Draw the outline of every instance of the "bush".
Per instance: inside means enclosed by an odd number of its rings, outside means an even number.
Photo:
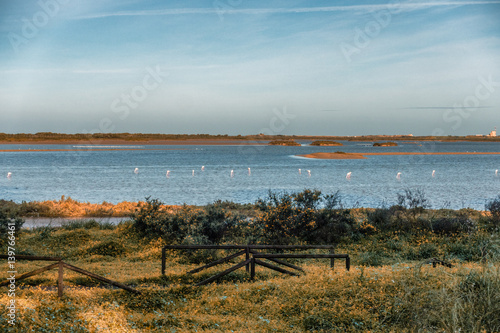
[[[302,192],[293,194],[283,193],[279,194],[270,192],[267,199],[259,199],[256,205],[263,213],[254,222],[260,232],[261,241],[271,244],[295,244],[303,242],[312,243],[330,243],[335,242],[346,236],[352,236],[359,232],[350,211],[342,208],[341,200],[338,193],[323,196],[319,190],[305,190]]]
[[[464,216],[459,216],[457,217],[444,217],[432,220],[431,223],[433,232],[438,234],[449,235],[456,234],[462,232],[471,232],[475,230],[476,226],[474,222],[468,218]]]
[[[491,200],[486,203],[485,208],[490,214],[490,216],[488,226],[489,229],[498,231],[498,230],[500,226],[500,196],[499,194],[496,198]]]
[[[191,208],[185,205],[178,211],[173,213],[168,212],[162,209],[162,204],[159,200],[155,199],[146,198],[146,203],[142,205],[133,218],[133,224],[136,231],[145,236],[152,237],[162,237],[168,244],[178,243],[211,244],[219,244],[226,236],[230,235],[234,239],[236,236],[241,235],[240,231],[244,228],[246,224],[240,215],[227,212],[218,202],[206,206],[202,209]]]
[[[424,243],[419,246],[415,248],[416,247],[410,247],[408,248],[406,253],[405,254],[406,259],[411,260],[420,260],[429,259],[438,255],[438,248],[435,244],[431,243]]]
[[[397,193],[397,206],[410,211],[414,217],[418,214],[421,214],[425,209],[429,207],[428,201],[425,197],[425,193],[420,189],[414,189],[412,190],[408,188],[404,190],[404,193]]]
[[[367,222],[372,225],[379,229],[383,230],[387,230],[392,229],[393,225],[392,219],[394,215],[394,210],[386,208],[378,208],[371,211],[367,212]]]
[[[125,253],[126,252],[126,248],[120,243],[114,240],[112,240],[108,241],[102,242],[94,246],[87,250],[88,255],[98,255],[116,257],[121,255]]]

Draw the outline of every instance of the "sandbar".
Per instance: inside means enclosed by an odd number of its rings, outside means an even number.
[[[314,153],[303,155],[297,155],[297,156],[309,158],[322,159],[366,159],[366,157],[361,154],[357,153],[341,153],[317,152],[319,153]]]
[[[366,153],[338,153],[321,152],[317,153],[313,153],[305,155],[296,155],[302,157],[320,159],[366,159],[366,156],[389,155],[500,155],[500,152],[388,152]]]

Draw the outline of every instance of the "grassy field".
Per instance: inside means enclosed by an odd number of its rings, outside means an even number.
[[[244,225],[238,214],[249,211],[249,206],[221,203],[207,207],[185,207],[176,212],[163,209],[160,202],[150,201],[128,222],[117,225],[99,224],[94,221],[76,222],[57,228],[22,229],[17,233],[16,254],[60,256],[68,263],[131,286],[141,291],[140,295],[109,287],[77,273],[65,270],[65,289],[63,298],[58,299],[56,287],[57,269],[16,283],[16,326],[9,326],[7,316],[0,316],[0,331],[29,332],[351,332],[499,332],[500,325],[500,277],[498,228],[494,221],[494,211],[487,213],[469,210],[457,211],[435,211],[411,208],[343,210],[300,206],[310,197],[301,192],[289,204],[285,196],[261,202],[254,207],[253,220]],[[161,276],[161,247],[166,244],[187,243],[242,243],[263,227],[264,231],[255,242],[268,243],[273,239],[277,227],[286,225],[287,218],[301,213],[301,220],[309,221],[306,212],[317,223],[324,214],[339,222],[326,227],[336,229],[336,253],[348,253],[351,257],[351,271],[347,272],[341,259],[332,272],[326,260],[305,261],[295,260],[307,272],[298,277],[285,276],[259,267],[255,281],[251,281],[243,268],[228,275],[215,284],[196,288],[193,284],[231,265],[220,266],[186,277],[185,272],[204,261],[223,256],[223,252],[196,253],[168,252],[166,276]],[[298,230],[290,230],[281,243],[327,243],[308,238]],[[15,264],[19,275],[49,263],[20,261]],[[177,231],[183,238],[178,238],[163,224],[174,225],[179,220],[189,228]],[[427,261],[435,256],[454,265],[451,269],[440,265],[434,268]],[[219,238],[213,235],[222,222],[225,226],[231,221],[241,221],[238,225],[222,230]],[[6,286],[0,289],[0,304],[5,307],[9,300]],[[342,231],[338,225],[343,220],[352,222],[351,229]],[[160,234],[153,228],[159,225],[165,233]],[[2,280],[8,276],[5,268],[0,274]],[[459,228],[449,221],[461,221]],[[423,221],[432,222],[429,229]]]

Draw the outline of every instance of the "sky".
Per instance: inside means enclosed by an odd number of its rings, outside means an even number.
[[[202,0],[180,1],[124,0],[62,0],[16,1],[0,0],[0,132],[11,133],[57,132],[64,133],[169,133],[208,134],[359,135],[390,134],[445,135],[488,134],[500,122],[500,1],[396,1]]]

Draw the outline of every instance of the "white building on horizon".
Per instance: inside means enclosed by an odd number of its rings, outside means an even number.
[[[490,137],[496,137],[497,135],[497,130],[495,126],[495,129],[492,131],[491,131],[489,135],[486,136]]]

